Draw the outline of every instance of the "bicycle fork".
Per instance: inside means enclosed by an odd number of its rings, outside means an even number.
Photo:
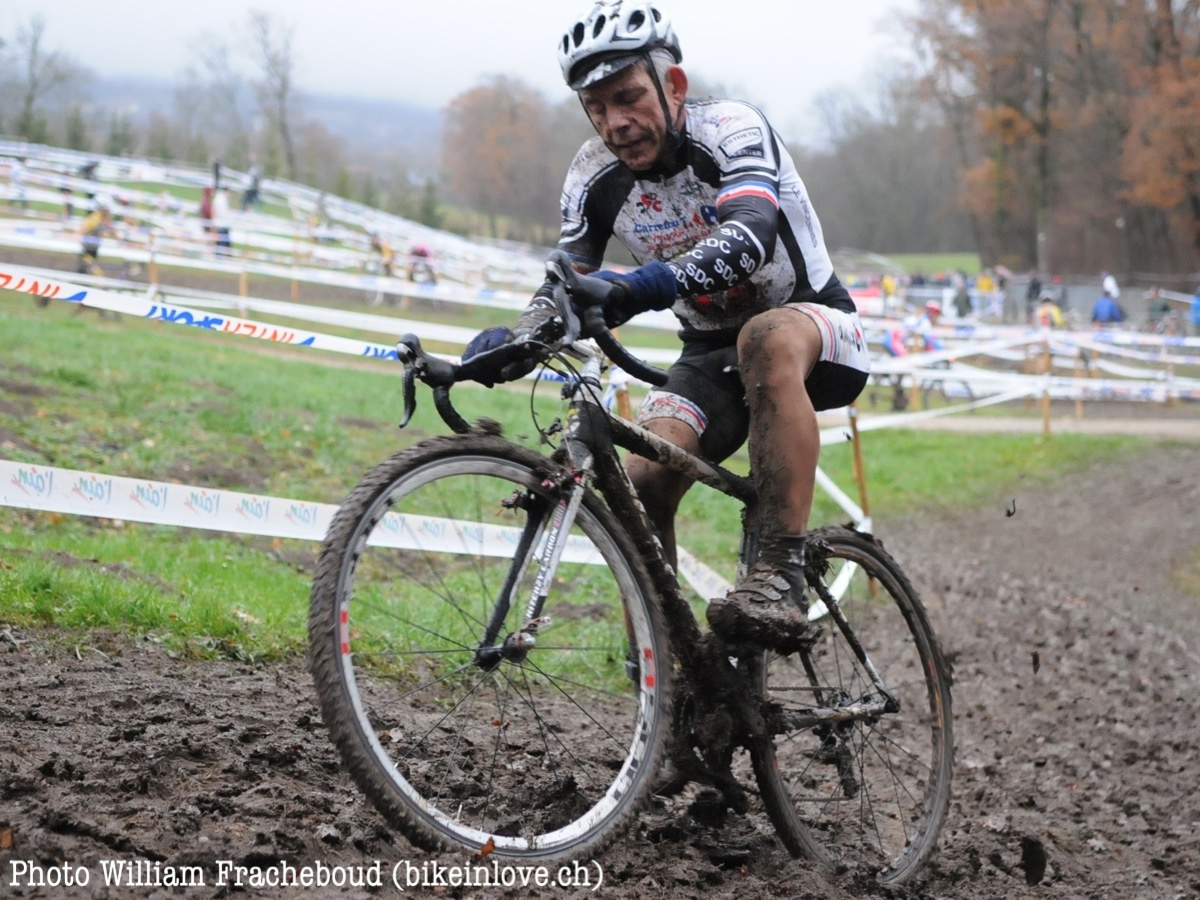
[[[549,490],[549,496],[520,492],[502,502],[505,507],[526,509],[528,516],[512,565],[497,598],[485,632],[475,652],[475,664],[489,670],[505,660],[520,662],[536,644],[538,632],[551,624],[551,618],[542,613],[584,494],[590,460],[589,454],[579,468],[547,478],[541,486]],[[521,627],[497,643],[500,631],[516,597],[515,593],[523,573],[536,562],[537,569],[529,594]]]

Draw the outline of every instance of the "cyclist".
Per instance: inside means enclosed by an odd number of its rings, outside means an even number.
[[[787,650],[805,638],[806,624],[802,564],[820,442],[815,411],[852,403],[868,380],[869,356],[853,301],[834,273],[817,215],[789,154],[761,112],[746,103],[724,100],[689,101],[680,45],[670,20],[656,2],[597,2],[562,38],[557,53],[566,83],[578,96],[597,134],[577,153],[564,182],[560,246],[580,270],[607,281],[606,316],[613,326],[650,309],[671,309],[681,321],[682,352],[663,388],[650,392],[638,415],[641,425],[688,450],[720,462],[749,438],[752,468],[759,484],[762,539],[760,559],[727,596],[709,603],[708,622],[728,639]],[[674,516],[691,480],[652,461],[630,456],[627,469],[671,560],[675,563]],[[529,331],[554,310],[548,287],[539,290],[514,329],[492,328],[478,334],[464,352],[465,359]],[[642,265],[624,273],[599,270],[609,239],[616,237]]]
[[[395,258],[395,251],[389,242],[378,234],[373,232],[370,236],[370,249],[373,256],[373,260],[382,274],[388,277],[393,277]]]
[[[437,284],[437,277],[433,260],[433,255],[428,246],[418,243],[410,247],[407,269],[407,278],[411,282],[423,281],[430,284]]]
[[[114,235],[110,212],[111,201],[103,195],[96,195],[91,212],[83,220],[80,227],[81,246],[78,270],[81,274],[105,275],[98,261],[98,256],[102,238],[106,235]]]

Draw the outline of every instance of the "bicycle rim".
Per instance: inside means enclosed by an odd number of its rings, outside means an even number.
[[[780,736],[751,751],[765,805],[782,839],[793,853],[806,855],[835,872],[855,872],[895,885],[915,875],[932,852],[949,802],[953,750],[949,674],[916,593],[897,565],[871,538],[841,528],[814,533],[828,544],[829,568],[823,579],[891,694],[899,701],[899,711],[840,725],[801,729]],[[766,698],[784,707],[821,706],[834,708],[880,695],[839,627],[810,594],[811,616],[821,637],[810,651],[786,657],[767,655],[762,681]]]
[[[518,569],[498,641],[522,628],[550,509],[545,459],[500,441],[473,437],[436,442],[453,449],[402,454],[380,467],[346,502],[330,530],[314,590],[310,625],[314,674],[327,723],[354,777],[380,809],[421,846],[491,847],[497,855],[544,860],[574,858],[605,843],[635,811],[654,773],[668,725],[666,649],[658,611],[640,566],[607,508],[591,493],[581,507],[546,603],[536,645],[520,658],[480,667],[475,652],[511,569]],[[513,562],[525,533],[533,550],[523,565]],[[626,665],[630,645],[636,650],[637,667]]]

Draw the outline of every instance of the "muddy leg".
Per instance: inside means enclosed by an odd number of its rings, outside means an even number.
[[[627,462],[627,470],[644,507],[663,545],[667,560],[677,570],[677,558],[674,522],[679,503],[692,484],[692,480],[661,465],[631,454]],[[649,420],[642,426],[692,454],[699,454],[699,437],[691,427],[678,420],[664,417]]]
[[[738,342],[739,367],[750,412],[749,452],[758,487],[765,545],[781,535],[799,535],[807,529],[820,446],[816,414],[803,384],[820,354],[821,340],[816,326],[808,317],[792,310],[775,309],[755,317],[743,329]]]

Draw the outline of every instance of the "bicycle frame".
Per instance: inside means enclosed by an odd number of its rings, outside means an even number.
[[[498,660],[506,653],[522,653],[536,642],[537,629],[544,623],[543,607],[561,552],[561,536],[570,530],[584,490],[591,481],[626,526],[651,576],[664,606],[673,648],[692,686],[704,685],[704,695],[720,699],[714,705],[746,710],[753,706],[749,692],[734,701],[729,695],[731,684],[747,687],[745,678],[731,677],[737,670],[724,646],[713,647],[690,608],[624,468],[617,461],[616,446],[624,448],[704,484],[741,502],[745,508],[741,563],[748,566],[756,541],[751,524],[757,495],[753,481],[693,455],[657,435],[606,410],[601,399],[602,354],[590,341],[573,344],[572,353],[582,360],[581,372],[563,391],[570,402],[563,441],[554,458],[567,468],[564,494],[558,499],[549,532],[545,537],[543,555],[521,631],[506,638],[502,648],[481,644],[481,654]],[[821,602],[848,639],[885,700],[830,709],[793,710],[766,716],[744,715],[742,737],[775,735],[820,725],[843,723],[895,711],[897,705],[837,605],[835,597],[822,590]],[[514,573],[531,550],[531,542],[522,540]],[[502,598],[493,621],[500,622],[508,610],[507,598]],[[490,630],[485,641],[499,636]]]
[[[896,708],[895,701],[838,607],[837,598],[818,579],[809,577],[817,595],[814,609],[818,615],[830,614],[882,697],[883,701],[830,708],[793,709],[784,715],[776,708],[758,708],[752,683],[766,656],[738,657],[719,636],[701,629],[615,449],[619,446],[733,498],[743,504],[743,531],[738,565],[749,566],[757,553],[757,493],[753,481],[694,455],[642,427],[607,410],[602,401],[601,377],[604,356],[617,354],[650,372],[615,341],[594,308],[587,310],[588,325],[605,352],[593,340],[578,340],[579,324],[564,302],[559,307],[568,338],[556,352],[570,355],[580,363],[562,391],[569,404],[562,442],[551,458],[563,468],[550,501],[555,507],[548,526],[533,527],[521,536],[514,564],[476,650],[476,664],[487,669],[505,659],[520,659],[536,644],[538,630],[549,621],[543,609],[561,555],[562,537],[570,531],[585,490],[592,484],[624,525],[662,603],[672,648],[681,666],[697,718],[715,716],[722,724],[704,731],[721,736],[716,746],[700,747],[706,763],[697,774],[716,785],[742,792],[727,772],[732,748],[803,728],[875,718]],[[405,336],[397,346],[403,362],[419,362],[434,390],[435,405],[444,421],[457,433],[471,430],[449,401],[449,385],[465,378],[451,364],[425,356],[414,336]],[[500,639],[499,628],[517,598],[511,596],[519,574],[535,552],[540,554],[521,629]],[[410,364],[405,373],[406,424],[414,408],[412,389],[418,366]],[[515,345],[503,348],[515,357]]]
[[[581,373],[564,391],[570,402],[562,445],[555,456],[569,471],[573,483],[571,513],[553,526],[569,531],[578,500],[588,481],[593,481],[609,506],[622,519],[650,573],[665,607],[675,651],[686,664],[694,664],[703,634],[655,535],[615,449],[619,446],[702,483],[741,502],[750,511],[758,499],[752,480],[692,455],[663,438],[607,410],[602,402],[600,381],[602,354],[592,342],[577,342],[571,351],[582,360]],[[539,579],[548,583],[554,572],[539,572]],[[748,539],[744,534],[743,550]]]

